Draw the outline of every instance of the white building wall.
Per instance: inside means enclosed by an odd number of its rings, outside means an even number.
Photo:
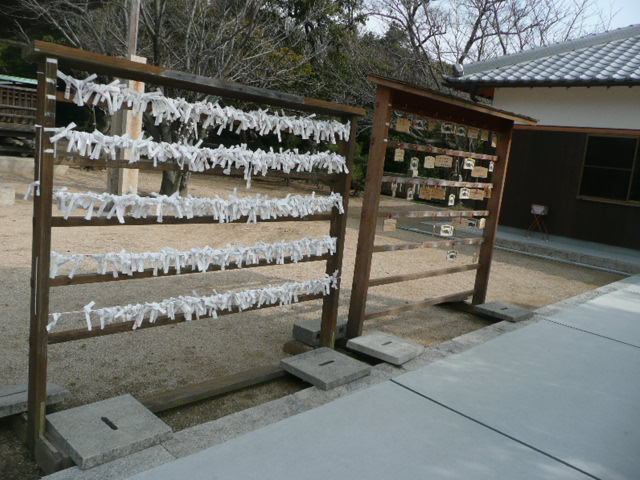
[[[494,98],[493,105],[497,108],[529,116],[538,119],[540,125],[603,128],[640,129],[640,87],[593,87],[589,88],[583,87],[536,87],[532,88],[522,87],[518,88],[496,88]]]

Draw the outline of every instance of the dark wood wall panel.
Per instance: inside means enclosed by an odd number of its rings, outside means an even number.
[[[513,141],[500,224],[526,229],[532,220],[530,209],[531,203],[548,204],[550,211],[546,221],[552,234],[626,247],[640,250],[640,207],[609,204],[577,199],[586,139],[586,134],[578,133],[514,130]]]

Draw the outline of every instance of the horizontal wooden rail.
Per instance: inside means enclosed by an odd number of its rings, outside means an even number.
[[[181,218],[169,216],[164,216],[162,222],[158,222],[155,216],[147,218],[134,218],[128,216],[124,217],[126,223],[120,223],[115,216],[111,218],[102,217],[98,217],[87,220],[81,216],[73,216],[66,219],[61,216],[54,216],[51,220],[51,227],[83,227],[106,226],[128,226],[180,224],[219,224],[246,223],[249,217],[242,217],[237,220],[222,223],[210,217]],[[302,217],[281,217],[272,219],[262,220],[258,219],[258,223],[277,222],[318,221],[326,221],[331,219],[331,214],[321,214]]]
[[[469,265],[464,265],[417,273],[399,275],[377,278],[369,280],[369,287],[377,286],[408,281],[444,275],[449,274],[474,270],[478,269],[478,264],[467,264]]]
[[[8,109],[25,110],[31,111],[35,112],[36,111],[36,107],[35,107],[20,105],[4,104],[0,104],[0,109],[4,109],[4,108]],[[32,115],[35,116],[35,115],[36,114]]]
[[[405,250],[425,248],[454,247],[460,245],[470,245],[481,244],[484,240],[481,238],[469,238],[467,239],[443,240],[412,243],[377,245],[373,247],[373,253],[382,252]]]
[[[177,71],[150,64],[144,64],[125,59],[51,43],[35,40],[25,51],[26,57],[32,60],[38,60],[49,57],[57,58],[60,65],[91,72],[157,85],[161,85],[227,97],[299,110],[338,116],[364,116],[367,110],[357,107],[338,104],[322,100],[235,83],[185,72]]]
[[[54,344],[120,333],[132,331],[134,321],[125,322],[108,325],[103,329],[97,328],[90,330],[86,328],[74,329],[48,334],[47,339],[48,344]],[[159,316],[153,324],[145,320],[137,330],[181,323],[186,322],[183,314],[177,314],[173,320],[167,316]],[[323,294],[316,294],[314,295],[300,295],[294,304],[323,298]],[[253,307],[241,311],[245,312],[280,306],[279,304],[270,304],[257,307]],[[218,317],[241,312],[236,307],[231,310],[226,310],[217,312]],[[210,317],[200,317],[201,320]]]
[[[425,307],[449,302],[461,301],[473,295],[474,289],[453,294],[449,294],[431,298],[421,302],[415,303],[392,309],[372,313],[364,315],[364,320],[368,320],[398,313],[417,310],[421,309]]]
[[[462,211],[450,210],[426,210],[424,211],[391,212],[379,212],[377,216],[385,218],[428,218],[451,217],[481,217],[490,215],[488,210],[466,210]]]
[[[431,145],[420,145],[394,141],[391,141],[387,144],[389,148],[402,148],[406,150],[420,151],[423,152],[448,155],[458,157],[468,157],[481,160],[497,161],[498,157],[495,155],[484,154],[471,152],[448,149],[430,146]]]
[[[171,267],[166,274],[161,268],[154,276],[154,269],[150,268],[140,272],[134,272],[130,275],[121,273],[115,278],[111,272],[104,274],[95,274],[89,273],[77,274],[70,278],[64,275],[59,275],[49,280],[49,286],[64,286],[93,283],[140,279],[152,277],[163,277],[187,274],[192,274],[223,271],[239,270],[267,266],[273,266],[282,265],[281,263],[269,262],[265,259],[260,259],[257,264],[246,264],[240,267],[234,264],[226,266],[224,269],[217,265],[210,266],[207,270],[203,271],[189,267],[184,268],[178,273],[175,267]],[[328,260],[331,256],[329,253],[321,256],[313,256],[304,258],[295,262],[288,256],[284,258],[284,264],[302,263]]]
[[[155,166],[150,161],[132,162],[125,160],[95,160],[72,157],[61,158],[60,155],[54,162],[55,165],[62,165],[80,167],[109,168],[120,168],[140,170],[153,170],[188,171],[194,174],[213,175],[232,177],[244,177],[244,170],[240,169],[231,169],[229,174],[223,172],[224,168],[218,167],[200,172],[180,168],[177,164],[169,163],[161,163]],[[277,170],[269,170],[267,174],[263,176],[261,173],[253,173],[252,178],[255,179],[272,177],[294,179],[312,180],[321,181],[327,183],[334,183],[339,178],[339,174],[330,174],[322,172],[300,172],[292,171],[288,173]]]
[[[188,385],[154,395],[139,399],[144,406],[155,413],[185,405],[191,403],[215,397],[238,390],[284,377],[288,374],[277,365],[259,367],[233,374],[219,377],[195,384]]]
[[[382,183],[397,183],[418,185],[439,186],[457,187],[476,188],[490,189],[493,188],[492,183],[478,182],[464,182],[425,177],[411,177],[397,176],[389,174],[383,176]]]

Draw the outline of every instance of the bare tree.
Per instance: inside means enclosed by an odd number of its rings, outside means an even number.
[[[316,36],[312,45],[306,40],[310,25],[316,25],[326,14],[322,8],[310,8],[297,18],[283,16],[281,11],[269,0],[141,0],[138,54],[146,57],[150,63],[188,72],[261,87],[290,90],[309,76],[309,59],[320,56],[326,48],[323,36]],[[114,0],[98,4],[93,0],[16,0],[18,23],[20,18],[35,19],[51,26],[72,46],[116,56],[126,55],[127,49],[129,0]],[[192,132],[177,125],[155,126],[151,118],[145,118],[145,130],[156,138],[166,141],[189,141]],[[171,193],[185,186],[186,177],[170,172],[163,175],[162,193]],[[190,100],[199,99],[193,94],[178,92]]]
[[[607,28],[610,20],[604,17],[595,0],[452,0],[446,4],[433,0],[374,0],[372,7],[376,15],[387,22],[401,27],[407,34],[407,47],[412,53],[413,60],[423,67],[426,83],[439,85],[441,75],[450,71],[454,63],[462,64],[469,61],[480,61],[494,56],[508,54],[559,41],[563,41]]]

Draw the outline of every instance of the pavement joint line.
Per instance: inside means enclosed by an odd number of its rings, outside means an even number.
[[[543,320],[551,322],[561,326],[575,330],[592,335],[608,340],[616,342],[621,344],[640,349],[640,346],[636,345],[603,335],[570,325],[565,324],[550,318],[544,317]]]
[[[497,433],[515,442],[533,450],[549,458],[583,474],[595,480],[604,480],[567,462],[555,456],[506,433],[481,421],[459,411],[428,396],[398,382],[392,378],[389,381],[429,401],[480,425]]]

